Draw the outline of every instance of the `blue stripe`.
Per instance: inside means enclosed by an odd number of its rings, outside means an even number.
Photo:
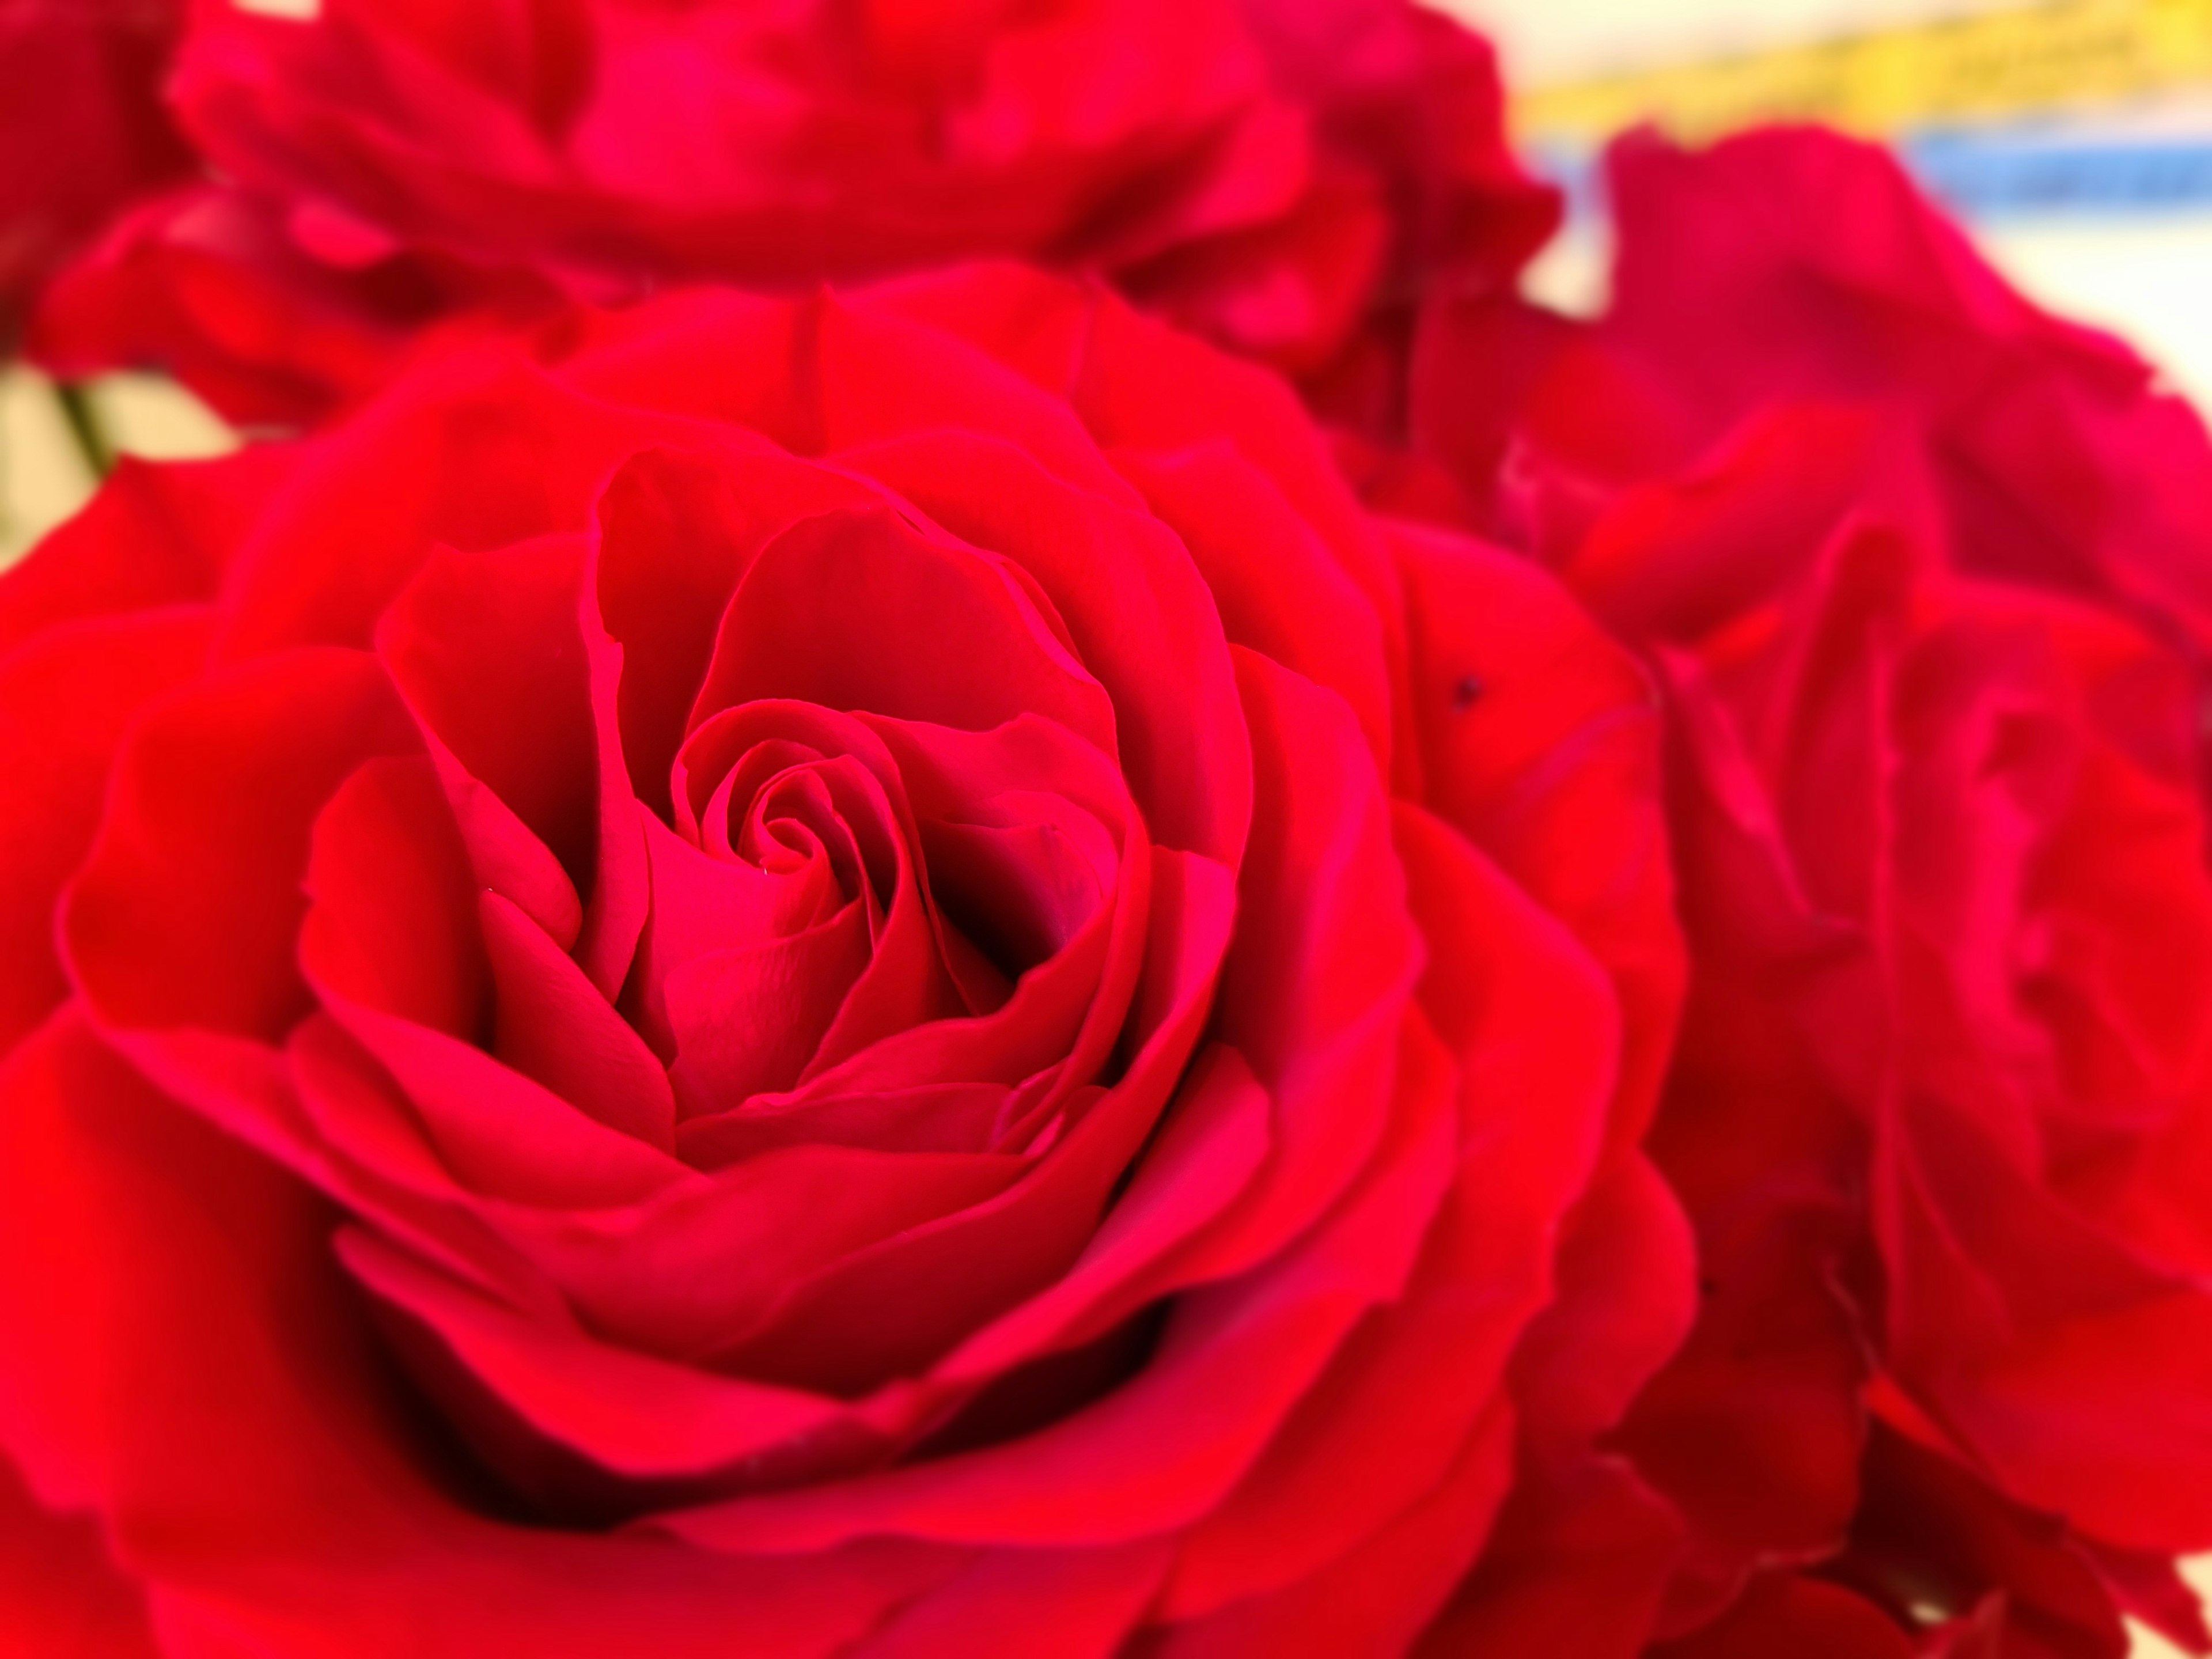
[[[2212,212],[2212,135],[2157,140],[2098,138],[2079,131],[2067,134],[1973,131],[1948,129],[1905,135],[1897,144],[1899,155],[1927,191],[1961,216],[1976,221],[2091,217],[2150,217]],[[1579,219],[1599,210],[1602,197],[1595,155],[1579,146],[1539,140],[1523,150],[1531,167],[1566,191],[1571,216]]]
[[[2003,137],[1939,131],[1905,137],[1899,151],[1926,188],[1960,213],[1979,219],[2076,215],[2127,216],[2198,210],[2212,206],[2212,137],[2158,141]]]

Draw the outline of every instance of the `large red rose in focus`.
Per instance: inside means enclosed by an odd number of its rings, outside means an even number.
[[[1540,571],[1467,538],[1380,529],[1345,492],[1287,387],[1072,284],[987,269],[848,300],[695,296],[562,322],[530,343],[452,343],[328,436],[197,468],[132,469],[0,586],[0,896],[11,939],[0,1000],[0,1413],[5,1551],[51,1569],[0,1580],[15,1626],[99,1620],[175,1654],[594,1653],[1382,1653],[1407,1646],[1481,1553],[1528,1424],[1602,1425],[1679,1338],[1689,1297],[1686,1235],[1635,1146],[1664,1065],[1680,980],[1648,681]]]
[[[403,343],[428,321],[461,311],[526,312],[557,295],[609,301],[697,281],[785,289],[998,254],[1105,272],[1130,295],[1243,353],[1306,372],[1346,354],[1360,330],[1435,287],[1480,291],[1506,284],[1554,223],[1554,197],[1522,174],[1504,145],[1498,78],[1486,43],[1409,0],[1054,0],[1047,4],[745,5],[722,0],[572,0],[532,7],[403,6],[332,0],[311,21],[255,15],[202,0],[174,90],[181,114],[222,179],[147,208],[61,286],[39,332],[43,356],[64,369],[149,360],[171,368],[233,419],[295,422],[382,380]]]
[[[184,176],[191,167],[191,155],[159,104],[158,88],[182,25],[182,0],[0,0],[0,354],[12,349],[31,304],[53,269],[129,204]]]
[[[2212,1539],[2212,896],[2203,748],[2212,451],[2198,418],[2118,343],[2043,316],[2004,286],[1880,151],[1814,132],[1771,132],[1691,155],[1646,137],[1620,147],[1612,173],[1621,240],[1613,309],[1589,326],[1512,303],[1437,306],[1425,319],[1410,377],[1415,454],[1376,475],[1376,495],[1519,538],[1656,667],[1670,710],[1670,806],[1692,973],[1680,1050],[1650,1144],[1698,1226],[1703,1307],[1695,1333],[1611,1441],[1688,1526],[1657,1617],[1673,1654],[2124,1653],[2123,1608],[2203,1641],[2170,1559]]]

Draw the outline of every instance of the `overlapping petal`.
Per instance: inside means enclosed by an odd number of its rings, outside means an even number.
[[[1649,1278],[1672,1297],[1686,1270],[1632,1152],[1676,1000],[1648,682],[1543,575],[1454,538],[1393,540],[1362,513],[1285,388],[1085,288],[994,268],[860,296],[694,296],[430,352],[389,398],[274,467],[226,475],[231,516],[179,519],[222,555],[163,575],[120,484],[84,556],[152,574],[110,615],[46,552],[8,586],[30,634],[4,663],[30,685],[143,635],[139,664],[49,763],[58,790],[21,904],[58,916],[56,962],[27,991],[6,1085],[25,1170],[69,1165],[21,1224],[88,1237],[110,1202],[141,1206],[98,1257],[97,1318],[61,1311],[33,1275],[0,1293],[0,1317],[56,1361],[8,1394],[0,1432],[43,1504],[97,1515],[183,1651],[268,1641],[307,1651],[475,1650],[488,1634],[583,1652],[627,1621],[672,1652],[741,1620],[761,1652],[929,1651],[1049,1595],[1068,1650],[1267,1651],[1323,1626],[1351,1647],[1403,1646],[1451,1598],[1505,1505],[1523,1426],[1552,1415],[1522,1351],[1556,1303],[1595,1417],[1615,1415],[1670,1322],[1613,1333],[1606,1274],[1560,1249],[1563,1230],[1659,1243]],[[183,1308],[230,1330],[279,1301],[314,1313],[179,1360],[174,1389],[85,1406],[70,1378],[184,1341]],[[267,1438],[223,1472],[178,1453],[143,1486],[130,1448],[188,1440],[220,1409]],[[542,1571],[574,1578],[560,1605],[519,1606]],[[284,1547],[246,1561],[230,1543],[274,1526]],[[353,1616],[392,1561],[408,1589]],[[157,1273],[137,1257],[165,1231],[180,1242]],[[1206,418],[1154,394],[1180,375]]]

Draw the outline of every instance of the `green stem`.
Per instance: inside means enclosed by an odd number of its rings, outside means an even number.
[[[116,453],[88,389],[83,384],[56,381],[53,386],[55,399],[79,454],[95,482],[105,478],[114,465]]]

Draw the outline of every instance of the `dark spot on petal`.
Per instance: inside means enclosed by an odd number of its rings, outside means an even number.
[[[1453,705],[1455,712],[1464,712],[1473,706],[1484,694],[1486,688],[1482,680],[1473,673],[1460,677],[1453,690]]]

